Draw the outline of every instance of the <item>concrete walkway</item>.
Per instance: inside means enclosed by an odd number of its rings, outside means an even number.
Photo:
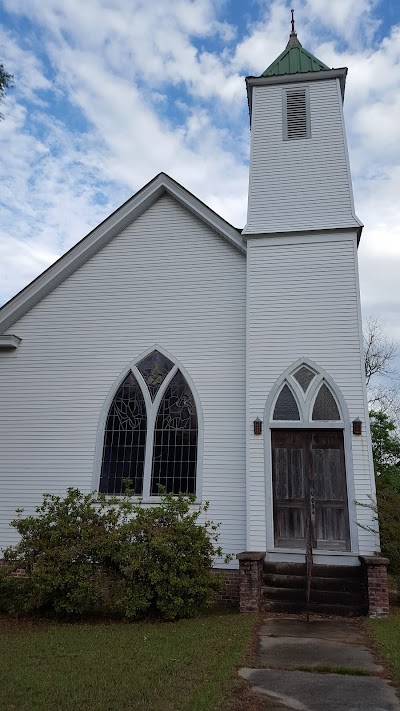
[[[312,619],[309,623],[299,619],[283,618],[272,618],[266,620],[260,631],[260,638],[256,669],[240,669],[239,675],[249,681],[254,691],[263,697],[265,711],[282,711],[289,708],[298,711],[400,711],[400,704],[393,688],[388,681],[381,677],[382,667],[376,662],[366,644],[365,634],[358,623],[349,621]]]

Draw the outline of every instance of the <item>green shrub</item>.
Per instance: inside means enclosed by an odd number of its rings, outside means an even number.
[[[394,421],[386,414],[380,411],[370,411],[370,416],[372,447],[376,480],[377,504],[372,503],[367,507],[373,510],[375,522],[379,520],[379,529],[382,555],[389,559],[389,570],[397,580],[400,592],[400,459],[400,437]],[[366,529],[376,533],[378,527],[374,525]]]
[[[222,582],[211,570],[213,558],[222,554],[217,544],[217,526],[209,521],[198,521],[207,510],[207,505],[192,508],[194,496],[164,494],[161,503],[150,507],[132,503],[129,496],[111,499],[95,494],[83,495],[78,489],[69,489],[66,496],[45,495],[42,505],[36,509],[36,516],[23,517],[21,512],[11,525],[21,534],[19,543],[3,552],[9,570],[23,568],[27,574],[27,580],[17,581],[9,577],[0,584],[0,599],[5,607],[14,612],[37,613],[53,616],[78,616],[99,613],[116,614],[130,619],[151,615],[170,620],[195,615],[199,608],[212,602]]]
[[[190,504],[195,498],[181,495],[177,497],[169,494],[164,496],[162,505],[149,508],[135,506],[135,516],[123,523],[118,532],[118,541],[113,559],[122,575],[130,584],[125,586],[119,605],[126,616],[134,616],[139,612],[150,611],[166,619],[193,616],[202,605],[212,602],[216,592],[220,587],[220,580],[211,570],[212,561],[215,555],[221,555],[221,550],[215,547],[217,539],[217,526],[208,521],[199,526],[198,517],[207,510],[207,505],[191,512]],[[143,606],[141,610],[134,609],[139,600]]]
[[[377,511],[378,515],[382,554],[389,559],[389,570],[396,578],[400,592],[400,490],[397,484],[389,479],[378,477],[376,482],[377,486],[377,498],[378,504]]]
[[[375,534],[379,533],[380,539],[381,555],[389,559],[388,571],[394,576],[400,597],[400,490],[397,484],[392,479],[379,476],[376,480],[377,504],[373,502],[369,504],[359,504],[371,510],[374,514],[373,518],[375,522],[370,526],[366,526],[359,524],[361,528]]]

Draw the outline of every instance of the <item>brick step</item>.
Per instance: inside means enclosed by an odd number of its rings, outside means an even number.
[[[353,593],[361,593],[361,579],[355,578],[338,578],[314,576],[311,581],[311,588],[317,590],[324,590]],[[295,575],[284,575],[269,573],[263,575],[263,581],[264,585],[279,588],[306,589],[307,581],[305,576]]]
[[[321,603],[310,603],[309,610],[310,613],[325,615],[332,615],[350,617],[365,615],[367,610],[364,605],[323,604]],[[289,601],[284,602],[273,600],[264,600],[262,603],[262,610],[265,612],[271,612],[293,614],[305,613],[306,609],[305,603]]]
[[[333,590],[323,590],[323,591],[311,589],[311,602],[318,604],[356,606],[361,606],[363,603],[363,597],[360,590],[358,593],[340,592]],[[306,601],[306,589],[282,588],[267,586],[262,586],[261,590],[263,599],[267,601],[288,602],[296,602],[303,605]]]
[[[351,579],[362,579],[363,573],[361,566],[347,566],[319,565],[314,564],[312,568],[312,577]],[[269,561],[264,561],[263,570],[265,574],[296,576],[306,576],[306,567],[305,563],[280,563]]]

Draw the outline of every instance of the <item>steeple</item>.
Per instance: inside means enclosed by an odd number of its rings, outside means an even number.
[[[248,216],[247,223],[243,231],[243,235],[259,235],[343,229],[362,229],[354,210],[342,108],[347,68],[332,69],[304,49],[298,40],[293,9],[289,42],[282,53],[259,77],[246,77],[251,127],[251,147]]]
[[[261,76],[265,77],[269,76],[291,74],[329,70],[329,67],[322,62],[302,47],[302,45],[298,39],[295,29],[294,11],[292,8],[291,12],[292,16],[291,21],[291,30],[286,48],[269,67],[265,70]]]

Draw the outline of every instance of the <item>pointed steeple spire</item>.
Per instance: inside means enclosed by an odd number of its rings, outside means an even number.
[[[329,67],[304,49],[297,37],[297,33],[295,29],[294,11],[292,8],[291,13],[291,31],[289,36],[289,40],[285,49],[273,63],[260,75],[264,77],[268,76],[310,72],[315,72],[323,70],[329,70]]]
[[[302,46],[300,42],[297,37],[297,34],[295,30],[294,9],[291,9],[291,30],[287,47],[288,48],[295,46],[299,46],[300,47]]]

